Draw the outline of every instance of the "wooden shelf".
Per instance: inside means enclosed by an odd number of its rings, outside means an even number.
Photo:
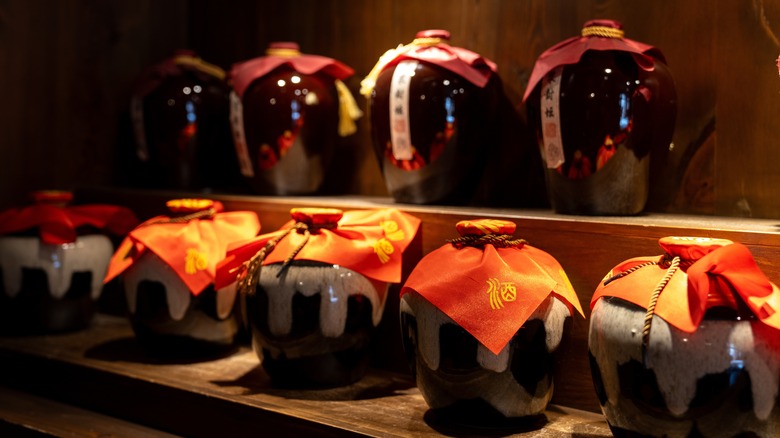
[[[422,222],[418,236],[406,251],[404,258],[404,280],[422,256],[444,244],[446,239],[457,237],[454,225],[458,220],[480,218],[502,218],[514,221],[517,225],[515,236],[524,238],[531,244],[553,255],[563,266],[588,316],[590,299],[600,280],[617,264],[632,257],[662,254],[657,239],[670,235],[726,238],[745,244],[752,252],[758,264],[770,279],[777,283],[780,279],[780,222],[775,220],[653,214],[634,216],[595,217],[560,215],[547,210],[528,210],[470,207],[423,206],[394,203],[390,198],[346,197],[271,197],[201,194],[91,187],[76,191],[76,201],[86,203],[103,202],[127,205],[143,219],[165,213],[165,200],[185,196],[208,196],[223,202],[227,210],[248,210],[257,212],[262,224],[262,232],[274,231],[290,220],[289,209],[298,206],[319,206],[352,209],[394,207],[417,216]],[[587,356],[588,319],[574,316],[569,334],[560,347],[556,362],[554,404],[599,413],[600,409],[592,383]],[[374,364],[378,368],[404,374],[409,373],[400,341],[397,289],[391,291],[380,327]]]
[[[0,358],[5,368],[5,385],[158,430],[185,435],[238,435],[257,430],[278,430],[310,436],[351,434],[372,436],[501,435],[533,436],[543,431],[545,436],[610,436],[593,389],[587,355],[588,319],[575,316],[556,358],[555,393],[544,423],[513,425],[511,430],[476,430],[442,423],[429,411],[412,381],[400,341],[397,286],[390,294],[378,332],[370,375],[353,386],[322,391],[286,391],[271,387],[254,354],[245,347],[227,357],[200,362],[155,361],[143,355],[125,319],[101,315],[92,329],[67,335],[0,339]],[[265,233],[274,230],[289,221],[289,209],[296,206],[322,206],[349,209],[396,207],[422,219],[420,231],[404,255],[404,280],[421,257],[457,235],[453,226],[458,220],[488,217],[510,219],[519,225],[515,235],[554,255],[565,269],[587,313],[592,293],[605,274],[615,265],[631,257],[661,254],[657,239],[670,235],[720,237],[743,243],[752,251],[756,261],[771,280],[780,281],[780,229],[778,221],[650,214],[631,217],[590,217],[557,215],[549,211],[461,207],[402,205],[385,198],[345,197],[262,197],[208,194],[224,203],[227,210],[250,210],[258,213]],[[202,196],[198,194],[93,187],[75,191],[77,203],[103,202],[128,206],[142,219],[165,213],[164,203],[168,198]]]
[[[148,356],[137,342],[126,318],[99,314],[91,328],[75,333],[34,337],[0,338],[0,360],[3,364],[3,383],[8,388],[0,388],[0,414],[5,422],[23,421],[27,424],[41,422],[40,429],[52,428],[67,416],[48,414],[46,408],[61,412],[80,412],[83,418],[101,418],[101,424],[111,423],[105,418],[115,418],[129,430],[132,423],[137,430],[153,430],[187,436],[236,436],[259,433],[282,432],[289,436],[416,436],[421,437],[458,434],[533,436],[541,432],[550,437],[563,437],[575,434],[590,437],[611,436],[601,415],[552,405],[545,415],[546,421],[509,426],[496,430],[470,430],[461,426],[440,424],[432,417],[422,397],[408,376],[376,370],[357,383],[346,387],[324,390],[282,390],[271,386],[254,353],[244,346],[226,357],[197,361],[165,360]],[[42,416],[10,414],[19,390],[35,394],[24,399],[46,396],[45,404],[34,411]],[[88,416],[82,412],[100,412]]]

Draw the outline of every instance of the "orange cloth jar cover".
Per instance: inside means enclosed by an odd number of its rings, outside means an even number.
[[[630,259],[613,268],[599,285],[591,300],[591,309],[601,297],[610,296],[623,299],[644,308],[648,307],[655,287],[666,275],[670,259],[680,257],[680,268],[676,270],[658,297],[654,313],[678,329],[690,333],[696,331],[707,309],[715,305],[725,305],[736,308],[735,296],[739,297],[759,320],[776,329],[780,329],[780,290],[766,278],[745,246],[725,239],[678,237],[666,237],[659,240],[660,245],[666,252],[665,256],[641,257]]]
[[[73,198],[72,193],[64,191],[39,191],[32,194],[35,204],[21,208],[13,208],[0,212],[0,235],[21,232],[37,228],[42,242],[46,244],[63,244],[75,242],[77,237],[77,228],[87,226],[96,228],[118,236],[123,236],[138,224],[138,219],[128,208],[118,206],[98,204],[92,205],[66,206]]]
[[[291,254],[295,254],[294,259],[323,262],[342,266],[374,280],[399,284],[401,280],[402,254],[414,237],[420,224],[419,219],[394,209],[385,209],[343,212],[336,209],[303,208],[291,210],[293,220],[277,231],[259,236],[247,242],[240,242],[229,247],[226,258],[218,264],[216,284],[218,288],[225,287],[238,279],[246,262],[250,260],[270,241],[283,236],[263,260],[263,265],[284,262]],[[306,224],[307,234],[290,230],[299,223]]]
[[[255,213],[246,211],[224,212],[222,204],[214,201],[198,199],[171,200],[167,204],[171,211],[180,213],[189,212],[190,216],[178,217],[158,216],[145,222],[129,233],[112,258],[104,282],[108,282],[129,268],[149,250],[172,268],[195,296],[199,294],[214,282],[216,265],[224,256],[228,243],[245,240],[257,235],[260,229],[260,223]]]
[[[522,242],[513,246],[503,247],[499,244],[485,243],[484,247],[462,246],[455,240],[426,255],[411,274],[401,291],[401,295],[415,291],[448,316],[494,353],[498,354],[545,299],[554,294],[570,307],[584,316],[579,300],[560,264],[550,254]],[[462,236],[512,235],[516,227],[514,223],[508,221],[486,220],[460,221],[456,227]]]

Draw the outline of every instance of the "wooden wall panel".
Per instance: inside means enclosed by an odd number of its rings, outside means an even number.
[[[780,84],[775,61],[780,53],[780,2],[756,0],[751,2],[735,0],[719,0],[716,26],[724,31],[718,33],[715,42],[717,85],[717,143],[715,147],[715,184],[716,206],[718,213],[731,216],[780,217],[780,170],[778,166],[780,138]]]
[[[261,55],[269,41],[297,40],[304,51],[334,57],[355,68],[355,75],[346,82],[356,95],[361,80],[385,50],[411,41],[418,29],[445,28],[453,33],[452,43],[478,52],[497,62],[510,109],[500,157],[493,159],[492,176],[500,177],[481,188],[481,202],[487,206],[544,207],[544,185],[539,178],[538,155],[520,100],[535,60],[544,49],[579,32],[583,23],[592,18],[612,18],[623,22],[628,37],[661,47],[677,82],[679,107],[674,144],[667,163],[655,167],[649,210],[741,216],[772,217],[780,215],[780,172],[774,164],[778,157],[776,122],[780,109],[780,82],[773,64],[780,51],[777,35],[780,12],[779,0],[705,0],[637,2],[626,0],[431,0],[424,2],[409,0],[352,1],[348,0],[235,0],[228,6],[213,0],[111,2],[87,0],[51,3],[40,0],[0,0],[0,88],[6,104],[0,110],[0,150],[5,164],[0,176],[0,207],[19,202],[30,188],[123,183],[116,161],[118,146],[129,140],[127,129],[122,123],[132,80],[144,68],[182,47],[192,47],[207,60],[225,68],[237,62]],[[345,140],[325,192],[386,196],[386,192],[371,146],[368,118],[362,118],[357,134]],[[689,166],[710,162],[713,169],[703,168],[704,194],[688,188],[682,178]],[[358,102],[365,110],[366,100],[357,95]]]
[[[77,0],[62,2],[9,0],[0,2],[0,93],[4,101],[0,108],[0,207],[26,202],[29,190],[54,188],[65,189],[80,185],[103,185],[113,181],[115,168],[114,158],[118,142],[118,122],[129,101],[129,85],[142,67],[163,57],[168,51],[185,44],[184,20],[188,10],[186,1],[157,2],[146,0],[127,2],[107,2],[95,0]]]

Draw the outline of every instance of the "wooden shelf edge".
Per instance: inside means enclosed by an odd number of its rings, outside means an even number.
[[[190,436],[237,435],[253,430],[267,432],[278,431],[309,436],[436,436],[454,427],[430,421],[424,400],[407,377],[374,369],[364,379],[348,387],[320,390],[285,390],[272,387],[253,353],[246,346],[224,357],[201,360],[162,359],[147,355],[136,341],[126,318],[100,314],[88,330],[68,334],[18,338],[0,338],[0,358],[6,371],[0,382],[16,391],[25,391],[56,400],[57,405],[70,404],[129,422],[162,431]],[[501,429],[507,435],[532,436],[540,432],[552,437],[565,436],[586,431],[589,436],[609,436],[609,430],[599,414],[558,406],[549,406],[545,424]]]

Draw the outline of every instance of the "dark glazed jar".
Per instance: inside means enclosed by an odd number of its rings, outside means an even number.
[[[226,187],[231,181],[237,167],[235,154],[230,144],[229,103],[230,88],[225,81],[225,72],[218,67],[207,63],[190,51],[179,51],[174,56],[150,68],[139,77],[130,102],[137,158],[141,161],[137,174],[131,176],[134,184],[146,187],[191,190]]]
[[[254,237],[261,227],[254,212],[223,212],[221,203],[203,199],[178,199],[167,202],[172,216],[160,216],[149,220],[130,232],[112,259],[106,282],[120,275],[124,287],[131,325],[140,343],[152,354],[163,356],[198,357],[229,352],[236,344],[239,325],[235,287],[214,288],[215,265],[223,258],[228,244]]]
[[[246,311],[252,334],[252,342],[264,368],[275,385],[286,387],[311,388],[348,385],[362,378],[366,371],[373,334],[382,317],[389,283],[400,281],[402,253],[416,233],[419,221],[395,210],[357,211],[343,211],[335,209],[300,208],[291,210],[292,221],[276,232],[263,235],[231,250],[218,270],[218,285],[236,284],[246,302]]]
[[[575,309],[582,314],[581,306],[562,269],[553,257],[519,239],[512,240],[515,223],[496,220],[461,221],[457,225],[461,237],[423,257],[402,289],[400,309],[403,342],[418,386],[429,407],[451,421],[470,423],[491,422],[497,418],[506,420],[537,416],[543,413],[552,395],[554,354],[564,337],[565,323]]]
[[[653,47],[624,38],[621,24],[608,20],[593,20],[584,25],[581,36],[566,40],[547,50],[536,62],[524,99],[528,108],[530,122],[536,127],[540,150],[546,167],[546,178],[549,197],[554,210],[559,213],[594,215],[630,215],[642,212],[648,199],[651,160],[664,161],[670,146],[676,118],[676,94],[674,82],[660,51]]]
[[[69,206],[72,196],[71,192],[47,191],[34,193],[35,204],[19,209],[10,209],[0,213],[0,313],[0,332],[8,334],[37,334],[69,331],[86,328],[90,323],[97,309],[97,301],[102,293],[103,279],[114,248],[110,235],[122,236],[137,224],[135,216],[126,208],[109,205],[91,205]]]
[[[253,349],[262,357],[262,365],[275,384],[286,387],[327,387],[348,385],[363,377],[369,364],[371,342],[375,328],[380,322],[383,313],[388,284],[371,280],[349,269],[336,265],[305,261],[294,261],[284,268],[284,273],[278,277],[283,264],[271,264],[263,268],[254,294],[249,294],[246,299],[247,314],[251,329]]]
[[[632,258],[615,267],[598,287],[591,303],[589,354],[594,384],[604,414],[616,437],[776,437],[780,432],[780,411],[778,393],[780,381],[780,291],[762,273],[746,247],[724,239],[667,237],[659,241],[666,253],[661,256]]]
[[[418,32],[415,40],[409,45],[390,51],[381,57],[378,64],[364,81],[361,91],[369,100],[369,109],[373,146],[389,192],[396,201],[417,204],[443,203],[448,204],[465,204],[469,202],[482,177],[487,157],[498,141],[499,127],[497,110],[502,88],[493,63],[470,51],[449,45],[450,32],[440,30]]]
[[[361,115],[349,91],[341,81],[352,75],[354,70],[339,62],[322,56],[301,54],[296,43],[272,43],[264,56],[237,64],[230,70],[234,91],[231,95],[231,117],[234,144],[238,155],[241,173],[256,193],[285,195],[308,194],[317,192],[323,184],[340,137],[355,133],[354,120]]]

